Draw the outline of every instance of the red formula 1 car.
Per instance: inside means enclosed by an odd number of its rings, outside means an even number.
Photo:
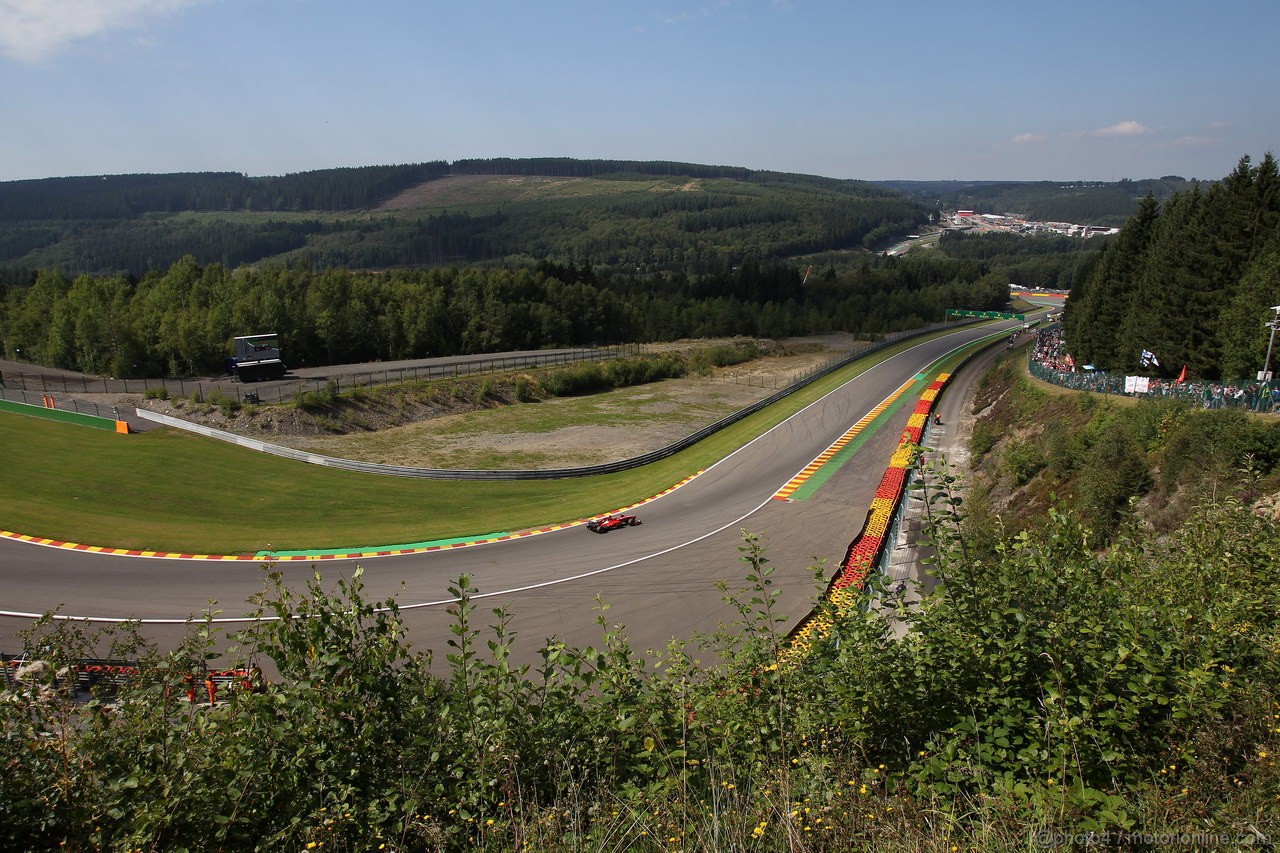
[[[613,529],[630,526],[636,526],[641,523],[636,515],[611,515],[603,518],[589,520],[586,525],[588,530],[602,534],[606,533]]]

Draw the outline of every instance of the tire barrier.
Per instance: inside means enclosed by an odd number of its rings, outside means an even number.
[[[937,398],[951,377],[951,373],[941,373],[922,393],[901,435],[896,449],[876,491],[861,530],[848,547],[843,560],[825,590],[823,604],[813,610],[790,631],[780,654],[782,661],[792,663],[811,649],[813,642],[828,637],[835,622],[860,608],[866,579],[882,557],[888,539],[887,534],[905,489],[909,469],[913,463]]]

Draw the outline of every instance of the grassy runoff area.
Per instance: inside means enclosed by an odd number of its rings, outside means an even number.
[[[358,549],[519,530],[583,518],[652,496],[719,460],[830,391],[925,337],[908,340],[859,360],[666,460],[626,472],[567,480],[487,482],[420,480],[348,472],[287,460],[178,430],[157,430],[129,437],[0,412],[0,445],[8,449],[0,474],[0,528],[40,537],[108,547],[208,554],[254,553],[267,548],[282,550],[335,548]]]

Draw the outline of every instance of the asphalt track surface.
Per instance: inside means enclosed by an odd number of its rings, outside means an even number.
[[[885,413],[857,455],[807,500],[781,501],[772,496],[864,415],[939,358],[959,346],[1021,324],[1007,323],[965,329],[917,344],[871,368],[680,487],[636,510],[643,524],[599,535],[580,526],[502,542],[402,556],[274,564],[290,583],[300,586],[318,570],[329,584],[362,564],[366,594],[374,599],[396,598],[414,649],[432,649],[437,669],[443,668],[451,622],[448,588],[465,573],[480,593],[475,621],[484,643],[494,607],[506,607],[516,639],[514,661],[536,663],[538,647],[554,636],[575,647],[601,644],[600,602],[607,602],[605,624],[622,628],[636,650],[656,649],[731,622],[738,614],[719,587],[745,588],[747,568],[742,559],[743,530],[760,534],[779,594],[775,610],[786,617],[783,630],[805,615],[862,525],[872,497],[919,393],[903,395],[902,405]],[[216,601],[223,630],[234,631],[251,611],[246,600],[264,586],[261,564],[141,558],[71,551],[0,539],[0,610],[104,619],[141,619],[142,633],[168,649],[190,630],[184,621]],[[30,617],[0,616],[0,649],[19,651],[16,633],[31,623]],[[808,566],[824,564],[823,580],[816,583]]]

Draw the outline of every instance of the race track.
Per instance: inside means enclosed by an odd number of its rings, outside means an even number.
[[[961,329],[942,338],[921,342],[875,366],[674,491],[636,510],[644,524],[598,536],[578,527],[508,541],[444,551],[360,560],[369,597],[397,599],[416,649],[434,649],[438,668],[448,648],[447,588],[465,572],[484,596],[475,622],[482,627],[495,621],[491,609],[506,605],[519,638],[515,659],[531,663],[542,640],[555,635],[573,645],[599,644],[596,598],[609,602],[608,625],[623,625],[637,650],[662,647],[672,639],[712,630],[737,615],[716,586],[723,580],[732,590],[746,585],[740,550],[743,529],[761,534],[780,594],[777,607],[793,623],[807,612],[818,589],[805,567],[824,560],[828,577],[859,529],[914,399],[887,416],[851,463],[844,466],[808,500],[780,501],[772,495],[855,422],[936,359],[960,345],[1020,324]],[[169,648],[186,630],[183,621],[215,599],[221,619],[233,620],[247,615],[246,599],[263,587],[263,571],[257,563],[184,561],[82,553],[0,539],[0,608],[7,613],[40,613],[57,608],[64,616],[144,620],[143,633]],[[19,651],[15,633],[30,623],[30,616],[0,616],[0,650]],[[276,563],[286,577],[300,584],[313,573],[313,563]],[[334,560],[315,565],[331,580],[350,573],[355,562]]]

